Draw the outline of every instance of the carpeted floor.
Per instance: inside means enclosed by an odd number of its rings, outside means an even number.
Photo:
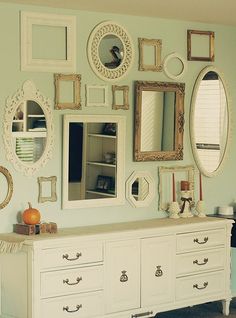
[[[222,306],[221,302],[210,302],[212,303],[208,303],[201,305],[199,305],[171,311],[166,312],[157,314],[154,318],[223,318],[227,316],[223,316],[222,311]],[[227,318],[236,318],[236,298],[235,298],[231,301],[230,308],[230,314]]]

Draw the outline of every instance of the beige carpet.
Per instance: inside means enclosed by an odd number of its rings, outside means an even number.
[[[223,316],[222,311],[222,307],[221,302],[210,302],[212,303],[208,303],[201,305],[199,305],[171,311],[166,312],[157,314],[154,318],[223,318],[227,316]],[[227,318],[236,318],[236,298],[234,298],[231,303],[230,308],[230,314]]]

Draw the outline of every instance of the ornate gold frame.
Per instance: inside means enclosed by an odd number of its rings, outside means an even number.
[[[163,68],[161,61],[161,54],[162,44],[162,40],[158,39],[153,39],[139,38],[139,70],[142,71],[152,71],[161,72]],[[154,57],[155,63],[152,65],[145,64],[144,57],[144,46],[153,46],[154,50]]]
[[[214,61],[215,56],[214,55],[214,43],[215,33],[212,31],[207,31],[191,30],[187,30],[187,59],[190,61]],[[192,35],[199,35],[208,36],[209,38],[209,56],[207,57],[202,57],[192,56]]]
[[[127,110],[129,109],[129,86],[125,85],[124,86],[112,85],[112,100],[113,98],[112,105],[112,109],[116,110],[120,109]],[[123,104],[117,104],[116,93],[118,91],[122,91],[123,93]]]
[[[55,109],[81,109],[81,95],[80,91],[81,83],[81,75],[77,74],[54,74],[55,94]],[[60,82],[63,81],[69,81],[73,82],[73,92],[74,98],[73,102],[68,102],[64,103],[60,102],[60,96],[61,98],[60,89]]]
[[[185,84],[183,83],[159,82],[149,81],[136,81],[136,99],[135,120],[135,124],[134,157],[134,161],[144,161],[179,160],[183,160],[183,144],[184,122],[184,106]],[[141,125],[142,103],[142,91],[176,92],[175,104],[176,108],[175,115],[175,149],[172,151],[141,151]]]
[[[38,177],[39,192],[38,201],[39,203],[43,203],[49,201],[49,202],[53,202],[57,201],[56,186],[57,178],[56,176],[52,176],[50,177]],[[44,197],[42,194],[43,181],[44,182],[51,182],[51,196]]]
[[[13,180],[11,175],[7,169],[5,167],[1,166],[0,166],[0,173],[1,173],[6,177],[8,185],[8,189],[7,194],[3,202],[0,202],[0,209],[2,209],[10,202],[13,192]]]

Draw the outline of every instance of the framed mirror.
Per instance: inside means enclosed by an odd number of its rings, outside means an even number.
[[[134,206],[135,207],[142,207],[147,206],[150,204],[154,197],[155,192],[154,185],[154,181],[152,177],[149,172],[145,171],[134,171],[128,179],[126,183],[126,197],[130,204]]]
[[[136,81],[136,98],[135,123],[134,161],[175,160],[183,160],[183,144],[184,122],[184,106],[185,84],[180,83],[140,81]]]
[[[194,158],[199,169],[205,176],[211,177],[216,175],[222,166],[228,146],[230,126],[230,113],[229,100],[225,82],[222,75],[214,66],[208,66],[201,71],[196,81],[193,92],[191,104],[190,121],[190,130],[191,142]]]
[[[0,209],[2,209],[7,206],[7,205],[10,201],[13,193],[13,180],[11,175],[7,169],[5,168],[6,167],[0,166],[0,183],[1,185],[0,190],[1,188],[0,197]]]
[[[54,127],[52,122],[51,107],[49,99],[44,96],[40,91],[36,89],[34,83],[28,80],[24,83],[22,88],[17,91],[13,96],[8,98],[6,102],[6,108],[4,122],[4,142],[6,150],[7,159],[11,161],[16,170],[20,171],[27,176],[33,175],[40,167],[44,166],[51,157],[52,153],[53,139],[53,133]]]
[[[110,21],[106,21],[97,25],[93,31],[92,31],[88,41],[87,52],[89,62],[92,69],[97,76],[104,80],[112,81],[116,81],[120,79],[126,75],[130,69],[132,65],[134,57],[134,51],[132,42],[130,37],[126,30],[121,26],[114,22]]]
[[[125,117],[105,115],[64,115],[64,122],[63,147],[63,208],[68,209],[74,208],[93,207],[123,204],[125,199],[124,188],[124,165],[125,143]]]

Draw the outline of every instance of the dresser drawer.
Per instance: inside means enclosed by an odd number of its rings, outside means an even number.
[[[193,233],[179,234],[177,236],[177,243],[176,250],[177,248],[177,253],[180,252],[205,249],[205,248],[217,246],[221,246],[225,245],[226,235],[225,230],[223,229],[217,229],[215,230],[203,231],[191,232]]]
[[[177,255],[176,260],[176,273],[178,276],[190,273],[194,273],[213,269],[220,269],[224,267],[225,259],[225,250],[222,248],[217,248],[219,249],[206,250],[198,252],[182,254]]]
[[[207,295],[220,295],[225,293],[224,289],[225,287],[225,276],[224,271],[218,271],[210,273],[192,276],[181,278],[177,278],[176,283],[176,301],[193,298],[203,297]]]
[[[98,290],[103,288],[103,266],[93,266],[91,267],[84,267],[73,269],[41,273],[41,297],[49,297],[62,295],[66,295],[74,293],[84,292]]]
[[[45,249],[41,251],[41,258],[40,256],[41,264],[41,269],[51,268],[55,268],[65,266],[73,266],[83,264],[96,262],[103,261],[103,247],[101,242],[95,242],[91,244],[86,244],[82,245],[78,244],[78,246],[58,248]]]
[[[80,294],[76,295],[63,297],[59,297],[47,299],[42,300],[40,308],[41,312],[40,317],[43,318],[55,317],[56,318],[66,318],[71,317],[75,318],[96,317],[102,317],[104,311],[103,308],[104,307],[103,300],[103,292],[97,292],[95,293]]]

